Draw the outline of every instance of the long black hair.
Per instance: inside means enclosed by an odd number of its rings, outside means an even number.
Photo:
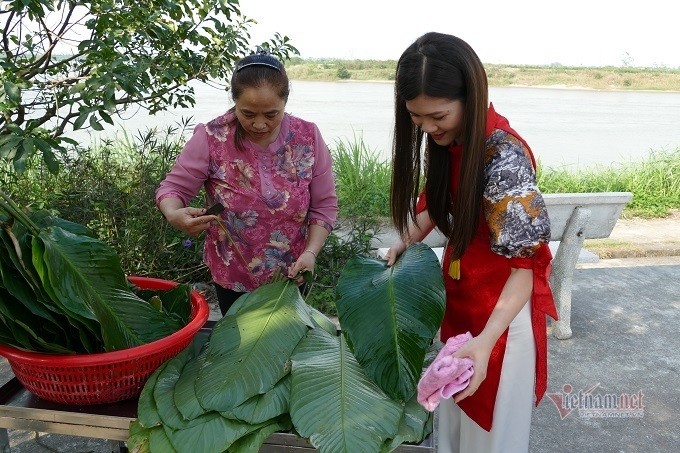
[[[485,70],[476,53],[466,42],[452,35],[430,32],[420,37],[403,52],[397,64],[395,80],[395,122],[393,152],[393,170],[391,186],[391,213],[395,228],[403,235],[408,229],[409,222],[415,220],[416,199],[421,189],[420,181],[421,167],[425,167],[425,192],[430,217],[438,229],[449,238],[455,259],[461,256],[473,238],[481,212],[484,178],[485,129],[488,106],[488,84]],[[421,128],[413,124],[405,103],[421,95],[462,101],[464,108],[461,139],[464,149],[462,159],[459,188],[453,201],[451,195],[451,179],[448,147],[437,145],[431,137],[427,136],[424,160],[421,154],[424,134]]]

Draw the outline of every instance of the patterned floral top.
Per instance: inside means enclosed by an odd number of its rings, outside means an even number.
[[[484,212],[490,231],[490,245],[493,252],[508,258],[527,258],[533,256],[540,245],[550,240],[550,223],[544,201],[536,183],[535,172],[532,164],[533,158],[527,148],[518,138],[503,130],[495,129],[486,141],[485,169],[486,182],[483,197]]]
[[[316,125],[285,113],[278,137],[266,150],[244,138],[245,151],[237,150],[234,140],[235,124],[233,114],[228,112],[204,125],[199,124],[169,173],[156,192],[156,203],[167,197],[180,198],[185,205],[199,192],[201,185],[205,187],[209,204],[220,202],[227,208],[220,214],[223,226],[213,225],[208,229],[205,241],[204,258],[216,283],[226,288],[241,292],[251,291],[269,281],[275,270],[285,271],[305,249],[308,225],[319,225],[331,232],[337,215],[337,204],[330,153]]]

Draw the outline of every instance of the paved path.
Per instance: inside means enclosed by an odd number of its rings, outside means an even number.
[[[574,280],[572,318],[573,337],[567,340],[549,339],[550,372],[548,392],[558,403],[593,388],[593,399],[607,395],[642,395],[642,416],[638,418],[597,418],[593,416],[580,416],[578,401],[567,415],[568,408],[561,413],[549,397],[545,398],[534,412],[530,453],[580,452],[632,452],[659,453],[680,452],[680,343],[677,333],[680,322],[680,256],[662,260],[602,260],[596,265],[581,265],[576,271]],[[44,435],[36,442],[32,434],[11,430],[12,451],[20,453],[37,452],[110,452],[106,441],[89,440],[66,436]],[[11,374],[3,358],[0,362],[0,376],[3,383]]]
[[[585,413],[580,418],[577,403],[574,411],[562,416],[550,398],[545,398],[534,412],[531,441],[531,452],[656,452],[661,453],[680,452],[680,420],[678,416],[680,404],[680,343],[677,333],[680,322],[680,258],[664,260],[666,264],[648,264],[645,259],[633,260],[618,260],[617,267],[603,267],[603,260],[596,266],[583,266],[575,271],[573,292],[572,319],[573,337],[567,340],[550,339],[549,348],[550,367],[548,393],[552,393],[556,400],[565,400],[565,385],[571,396],[596,386],[592,395],[632,395],[641,393],[644,413],[641,418],[596,418]]]

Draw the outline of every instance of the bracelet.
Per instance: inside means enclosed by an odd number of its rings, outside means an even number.
[[[318,254],[313,251],[309,249],[305,249],[303,253],[306,252],[308,252],[312,254],[315,258],[315,259],[318,258]]]

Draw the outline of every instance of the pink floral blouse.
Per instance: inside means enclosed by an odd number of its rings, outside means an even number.
[[[204,257],[215,282],[226,288],[241,292],[251,291],[269,281],[274,271],[279,269],[284,273],[305,249],[308,225],[319,225],[331,232],[337,215],[337,202],[330,153],[316,125],[285,113],[277,139],[265,149],[244,139],[245,152],[235,148],[233,114],[227,113],[205,124],[199,124],[171,170],[156,191],[156,203],[167,197],[180,198],[185,206],[205,185],[209,205],[219,201],[227,208],[220,214],[225,230],[219,225],[212,225],[206,233]]]

